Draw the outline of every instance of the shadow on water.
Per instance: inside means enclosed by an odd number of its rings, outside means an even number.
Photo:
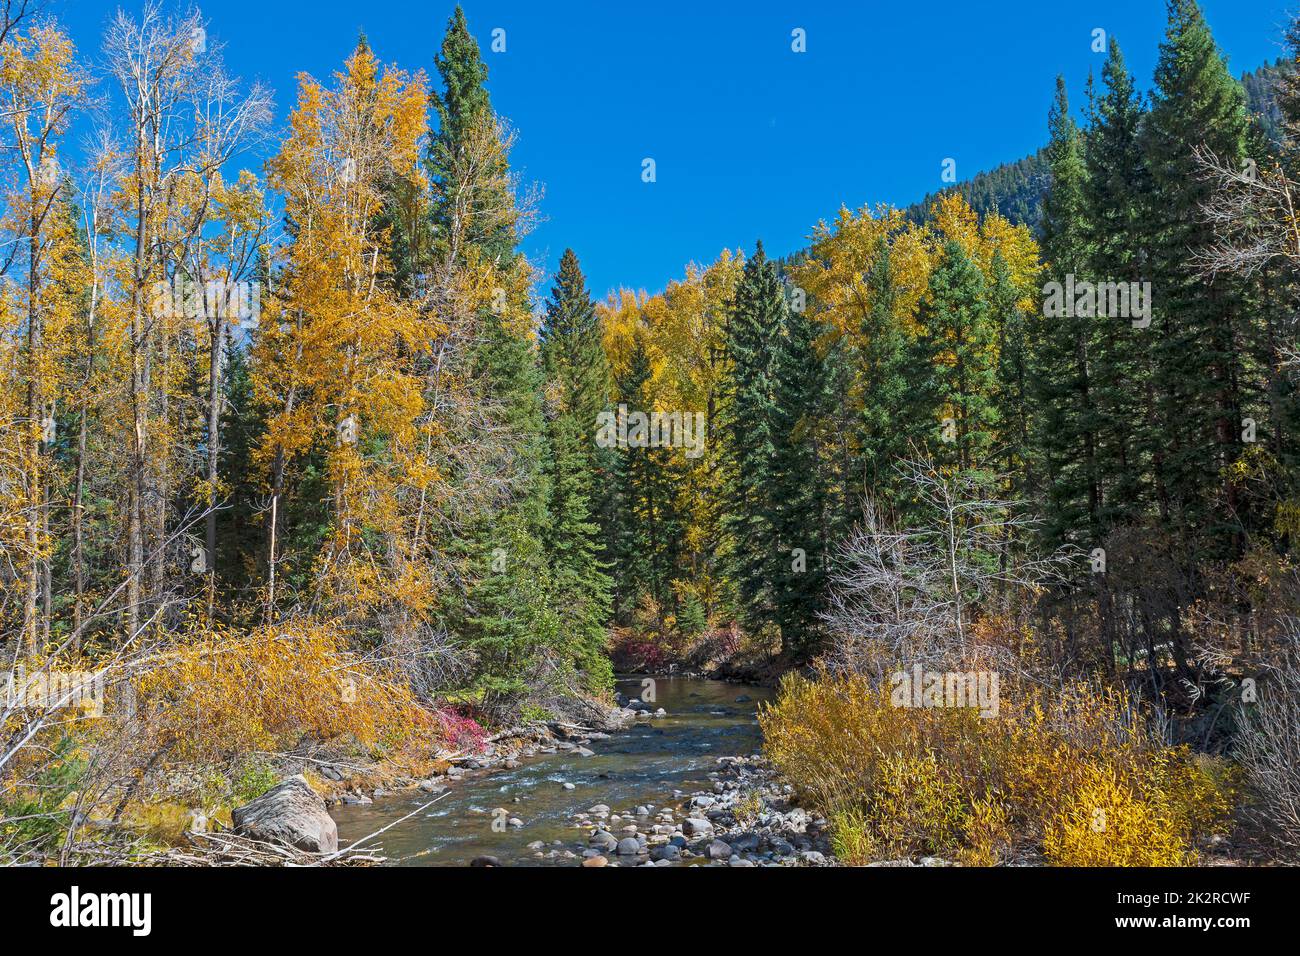
[[[524,759],[520,768],[467,775],[433,806],[374,839],[395,865],[465,865],[478,855],[491,855],[510,865],[574,865],[575,860],[538,858],[528,844],[542,840],[550,851],[567,849],[579,854],[586,846],[588,831],[574,827],[574,814],[597,804],[607,804],[614,813],[631,812],[639,805],[662,807],[695,790],[712,788],[709,772],[717,769],[717,757],[754,753],[761,745],[755,717],[757,702],[771,697],[771,690],[705,680],[658,678],[655,706],[664,708],[669,716],[645,722],[587,745],[596,755],[586,758],[563,752]],[[366,806],[346,805],[332,808],[342,847],[396,820],[431,799],[426,793],[381,798]],[[493,832],[492,811],[499,807],[525,822],[523,827]],[[628,697],[641,694],[641,679],[620,679],[618,687]]]

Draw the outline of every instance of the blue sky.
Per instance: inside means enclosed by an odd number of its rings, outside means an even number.
[[[1117,36],[1141,85],[1149,86],[1166,18],[1164,0],[904,2],[701,2],[465,2],[463,6],[484,51],[494,105],[516,125],[521,139],[513,160],[526,179],[545,186],[544,223],[530,236],[525,249],[550,270],[568,245],[578,253],[596,297],[620,286],[659,290],[691,261],[711,262],[723,247],[750,247],[760,237],[773,255],[800,249],[817,221],[834,215],[839,206],[881,202],[904,205],[939,187],[942,159],[954,157],[960,179],[1029,153],[1042,144],[1055,75],[1065,73],[1076,106],[1090,68],[1099,71],[1103,56],[1090,50],[1094,27]],[[382,60],[428,71],[454,3],[437,0],[222,0],[201,5],[234,73],[267,81],[276,91],[276,120],[282,123],[295,98],[295,75],[303,70],[321,77],[339,66],[363,28]],[[1277,57],[1290,0],[1204,0],[1202,6],[1235,75]],[[84,53],[97,52],[102,27],[121,3],[98,0],[49,0]],[[657,183],[642,183],[641,163],[648,156],[656,161]],[[791,30],[806,30],[807,53],[791,52]],[[506,52],[488,50],[494,28],[505,29]]]

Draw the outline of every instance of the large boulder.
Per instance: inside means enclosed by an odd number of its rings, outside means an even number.
[[[338,849],[337,825],[329,814],[323,801],[302,775],[297,775],[282,782],[249,803],[232,811],[232,821],[236,832],[256,840],[281,843],[314,853],[332,853]]]
[[[714,830],[713,824],[707,819],[696,817],[688,817],[683,824],[683,832],[689,837],[702,837],[711,836]]]

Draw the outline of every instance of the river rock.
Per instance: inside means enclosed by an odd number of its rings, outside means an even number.
[[[609,861],[605,856],[597,855],[583,860],[582,867],[603,867],[607,866]]]
[[[665,845],[657,847],[650,852],[651,859],[655,861],[674,861],[679,859],[681,855],[681,849],[677,846],[670,843]]]
[[[634,837],[627,837],[617,842],[617,853],[620,855],[636,855],[641,852],[641,846],[638,840]]]
[[[695,817],[690,817],[685,820],[683,824],[683,832],[688,836],[707,836],[712,834],[714,828],[712,823],[706,819]]]
[[[598,830],[589,838],[589,845],[606,850],[615,850],[619,842],[617,838],[607,831]]]
[[[232,822],[236,832],[256,840],[286,844],[313,853],[332,853],[338,849],[337,825],[327,812],[324,802],[301,774],[287,779],[251,802],[232,811]]]
[[[730,858],[733,853],[732,846],[721,840],[714,840],[709,845],[707,849],[707,856],[711,859],[719,859],[724,860]]]
[[[498,857],[487,855],[482,855],[472,859],[470,863],[470,867],[500,867],[502,864]]]

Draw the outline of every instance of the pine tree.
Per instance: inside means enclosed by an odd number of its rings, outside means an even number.
[[[772,367],[772,454],[767,481],[772,544],[776,549],[769,585],[775,625],[779,628],[784,652],[801,658],[815,649],[826,581],[826,495],[818,454],[816,422],[826,412],[827,376],[817,345],[818,326],[802,309],[783,309],[785,319],[783,333],[776,338]]]
[[[930,276],[927,295],[922,301],[918,317],[925,349],[933,361],[933,399],[938,403],[931,420],[940,435],[938,461],[963,470],[991,467],[998,425],[996,364],[995,359],[996,331],[988,306],[985,281],[982,272],[955,240],[947,241]]]
[[[1100,534],[1099,517],[1102,504],[1096,452],[1096,416],[1090,376],[1090,357],[1094,349],[1094,324],[1090,309],[1076,309],[1074,301],[1066,301],[1072,290],[1072,280],[1087,281],[1089,264],[1086,228],[1085,190],[1087,181],[1081,134],[1071,117],[1064,80],[1058,76],[1055,102],[1049,116],[1050,142],[1047,150],[1052,182],[1044,203],[1042,247],[1048,279],[1062,287],[1058,296],[1045,295],[1043,313],[1034,332],[1034,395],[1038,410],[1035,432],[1047,487],[1045,535],[1050,545],[1079,539],[1095,542]]]
[[[1248,384],[1242,363],[1243,305],[1239,284],[1229,276],[1207,280],[1196,273],[1195,257],[1215,242],[1214,232],[1199,211],[1212,186],[1198,174],[1194,148],[1209,150],[1227,167],[1242,168],[1249,125],[1242,90],[1230,73],[1194,0],[1170,0],[1168,26],[1156,70],[1152,107],[1143,129],[1145,150],[1153,182],[1148,212],[1152,227],[1149,268],[1155,294],[1151,328],[1159,427],[1164,447],[1154,463],[1167,514],[1190,557],[1232,557],[1244,547],[1245,499],[1232,467],[1241,453],[1242,410]]]
[[[886,240],[878,241],[876,257],[865,278],[870,301],[862,322],[858,386],[861,405],[857,442],[861,458],[861,485],[883,508],[892,509],[899,505],[896,464],[910,454],[913,444],[923,444],[931,428],[933,368],[929,359],[916,351],[898,315],[897,289],[891,270],[891,254]]]
[[[1025,500],[1036,489],[1031,432],[1031,415],[1028,325],[1024,311],[1018,305],[1018,297],[1007,262],[1000,251],[994,254],[988,291],[989,310],[997,330],[996,405],[999,424],[999,466],[1003,474],[1010,476],[1009,496],[1014,500]]]
[[[556,611],[549,603],[552,574],[543,542],[549,532],[548,504],[550,497],[541,372],[534,343],[518,318],[530,310],[514,274],[521,267],[514,225],[514,198],[485,81],[488,73],[459,6],[450,20],[436,64],[444,88],[430,95],[440,123],[430,142],[426,165],[432,185],[430,218],[435,257],[455,268],[489,269],[489,275],[504,287],[474,318],[475,334],[464,368],[496,427],[508,440],[512,456],[504,478],[505,494],[453,547],[465,560],[467,587],[460,606],[448,609],[452,626],[479,659],[479,684],[493,703],[519,694],[545,651],[560,639]],[[492,168],[485,170],[459,160],[472,154]]]
[[[654,534],[653,524],[646,525],[642,519],[647,518],[653,523],[654,510],[643,505],[648,497],[647,459],[640,455],[634,456],[630,448],[619,446],[613,450],[609,482],[612,490],[606,500],[607,512],[604,517],[605,554],[612,567],[612,601],[615,619],[619,624],[627,624],[634,609],[638,606],[645,587],[651,581],[647,540]],[[643,387],[650,377],[649,359],[638,336],[627,369],[617,380],[616,393],[621,407],[639,408]]]
[[[1083,219],[1091,273],[1096,282],[1142,283],[1147,256],[1144,239],[1147,197],[1152,187],[1139,136],[1143,115],[1142,98],[1128,72],[1117,40],[1112,36],[1102,74],[1104,92],[1092,104],[1092,120],[1086,152],[1085,211]],[[1098,522],[1103,533],[1115,525],[1133,523],[1143,515],[1151,499],[1150,452],[1159,437],[1151,433],[1149,413],[1153,400],[1149,357],[1151,330],[1135,327],[1130,317],[1098,318],[1101,328],[1093,347],[1092,374],[1097,426],[1097,469],[1103,488]]]
[[[827,386],[827,410],[816,426],[816,437],[821,450],[821,473],[827,501],[826,540],[832,542],[843,540],[860,514],[863,495],[867,492],[861,446],[861,420],[859,370],[862,359],[857,344],[851,336],[833,331],[826,341],[822,364]]]
[[[774,387],[776,343],[785,323],[786,303],[774,264],[767,260],[760,242],[753,257],[746,261],[728,323],[725,348],[729,364],[724,389],[722,429],[726,444],[727,508],[724,524],[730,567],[742,619],[754,630],[771,619],[775,565],[783,559],[773,538],[771,469],[774,451]]]
[[[592,689],[604,689],[611,677],[604,650],[610,613],[610,579],[600,561],[600,528],[592,519],[592,506],[600,493],[601,465],[593,438],[598,413],[607,405],[609,370],[597,319],[576,254],[566,249],[539,334],[541,359],[551,406],[548,422],[549,527],[544,541],[553,571],[553,603],[562,621],[561,641]]]
[[[679,567],[683,523],[678,504],[679,488],[672,461],[675,449],[646,447],[634,444],[630,434],[628,445],[620,450],[621,461],[615,477],[619,488],[615,522],[619,527],[612,543],[616,558],[617,603],[623,613],[634,609],[646,595],[653,599],[658,615],[657,626],[663,629],[669,616],[676,613],[676,593],[673,586]],[[643,340],[638,335],[629,366],[618,387],[620,402],[630,413],[647,410],[646,387],[651,378],[650,359]]]

